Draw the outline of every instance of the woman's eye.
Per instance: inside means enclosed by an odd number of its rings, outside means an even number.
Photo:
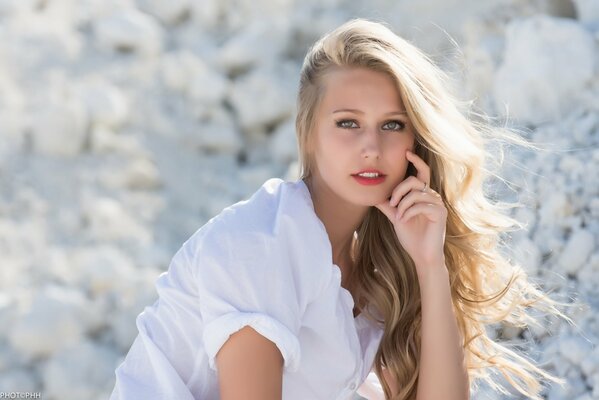
[[[351,126],[349,125],[345,125],[345,123],[354,123],[355,125],[355,121],[353,120],[340,120],[335,122],[337,127],[346,129],[347,128],[351,128]]]
[[[356,122],[355,120],[338,120],[340,121],[336,121],[336,126],[340,128],[347,129],[349,129],[357,127]],[[390,130],[395,131],[400,130],[405,128],[405,124],[401,121],[397,120],[392,120],[394,121],[389,121],[383,126],[386,126],[391,125],[391,129],[384,129],[386,130]],[[353,123],[356,126],[352,126]]]
[[[391,130],[399,130],[404,128],[405,126],[406,125],[402,122],[398,120],[392,120],[394,121],[389,121],[386,125],[392,124],[390,125],[395,126],[395,129],[392,128]]]

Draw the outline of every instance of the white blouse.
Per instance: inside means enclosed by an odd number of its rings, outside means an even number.
[[[216,400],[220,398],[215,356],[231,334],[248,325],[276,344],[283,357],[283,400],[352,399],[356,392],[371,399],[384,399],[380,383],[371,369],[383,332],[382,326],[376,326],[361,313],[355,319],[353,315],[354,301],[350,292],[341,286],[341,273],[339,267],[332,263],[332,252],[326,229],[315,213],[308,188],[302,179],[292,182],[271,177],[249,198],[226,208],[194,233],[174,255],[167,270],[155,281],[159,299],[151,306],[146,307],[135,321],[139,332],[125,359],[116,369],[116,383],[110,399],[137,399]]]

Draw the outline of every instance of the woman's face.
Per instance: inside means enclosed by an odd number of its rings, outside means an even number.
[[[372,206],[389,198],[393,189],[404,179],[409,162],[406,157],[406,150],[414,150],[415,134],[393,79],[386,74],[363,68],[352,68],[333,71],[325,77],[325,93],[316,116],[316,141],[314,153],[316,168],[313,179],[317,179],[339,196],[354,204]],[[386,175],[380,184],[367,185],[361,184],[353,175],[361,171],[375,169]]]

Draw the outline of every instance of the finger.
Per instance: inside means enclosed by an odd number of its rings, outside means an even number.
[[[410,207],[415,204],[424,202],[427,203],[431,203],[439,205],[443,205],[443,202],[437,197],[427,192],[415,191],[413,190],[400,201],[397,208],[398,212],[398,218],[402,217],[404,212]]]
[[[397,208],[393,207],[389,205],[388,201],[382,201],[384,202],[374,205],[392,222],[394,222],[396,218],[397,212]]]
[[[422,214],[428,217],[432,221],[438,221],[446,215],[446,209],[436,204],[428,203],[418,203],[407,209],[403,216],[399,220],[402,224],[408,221],[414,216]]]
[[[408,161],[413,163],[417,171],[417,178],[424,182],[430,182],[430,167],[426,164],[424,160],[414,153],[408,150],[406,154]]]
[[[396,186],[396,187],[393,191],[389,204],[395,208],[399,202],[410,190],[414,189],[421,190],[424,186],[424,182],[413,176],[410,176]]]

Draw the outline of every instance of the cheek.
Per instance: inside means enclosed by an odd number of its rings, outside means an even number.
[[[393,156],[393,158],[401,160],[407,162],[406,151],[414,149],[414,144],[413,140],[411,140],[404,138],[400,138],[389,145],[390,152]]]

